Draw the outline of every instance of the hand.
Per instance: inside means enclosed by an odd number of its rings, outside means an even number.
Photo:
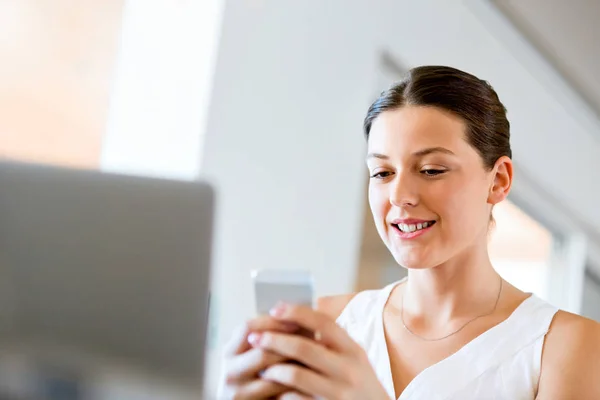
[[[267,368],[262,375],[262,379],[292,388],[296,392],[287,392],[279,396],[281,400],[321,398],[332,400],[342,399],[346,400],[353,399],[359,400],[370,399],[389,399],[388,395],[378,379],[363,349],[341,328],[328,316],[305,306],[281,305],[272,310],[271,314],[275,320],[296,324],[315,333],[315,339],[287,333],[266,331],[250,334],[249,340],[255,348],[278,354],[282,357],[300,362],[305,366],[288,363],[278,363]]]
[[[233,399],[240,400],[263,399],[277,396],[291,389],[277,383],[260,379],[259,373],[271,365],[284,362],[287,357],[273,353],[265,349],[253,348],[249,345],[248,336],[253,332],[258,333],[266,331],[283,332],[291,333],[299,329],[297,325],[287,323],[276,320],[268,316],[263,316],[249,321],[235,333],[226,346],[225,351],[225,372],[219,390],[219,399]]]

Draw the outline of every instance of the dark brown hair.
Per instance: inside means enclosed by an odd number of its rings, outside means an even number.
[[[380,96],[370,107],[364,121],[364,132],[367,139],[369,135],[373,121],[383,112],[399,108],[405,105],[425,106],[436,107],[450,112],[460,117],[465,121],[467,126],[466,139],[477,151],[481,156],[485,168],[491,169],[499,158],[503,156],[513,157],[510,145],[510,124],[506,117],[506,109],[500,101],[497,94],[489,83],[463,71],[454,68],[443,66],[422,66],[410,70],[404,79],[387,90],[382,92]]]

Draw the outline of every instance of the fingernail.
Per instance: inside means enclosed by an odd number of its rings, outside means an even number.
[[[258,346],[260,342],[261,336],[261,334],[257,333],[251,333],[248,337],[248,342],[253,346]]]
[[[274,317],[281,317],[284,313],[286,309],[287,305],[285,303],[281,302],[279,302],[275,307],[270,310],[270,315]]]

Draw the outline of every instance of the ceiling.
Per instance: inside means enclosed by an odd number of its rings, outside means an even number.
[[[595,110],[600,119],[600,26],[597,22],[600,17],[600,0],[579,0],[575,1],[555,0],[495,0],[494,2],[531,44],[538,49],[541,54],[563,77],[568,84]]]

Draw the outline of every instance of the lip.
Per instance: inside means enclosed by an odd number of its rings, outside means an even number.
[[[401,224],[407,224],[407,225],[435,221],[433,220],[427,220],[410,218],[408,219],[399,219],[399,218],[391,221],[391,224],[396,224],[394,225]]]
[[[425,234],[435,226],[435,224],[431,225],[426,228],[412,232],[403,232],[396,226],[399,224],[415,224],[434,221],[436,220],[407,219],[396,219],[391,221],[391,228],[393,229],[394,235],[404,240],[408,240],[416,238],[421,236]]]

